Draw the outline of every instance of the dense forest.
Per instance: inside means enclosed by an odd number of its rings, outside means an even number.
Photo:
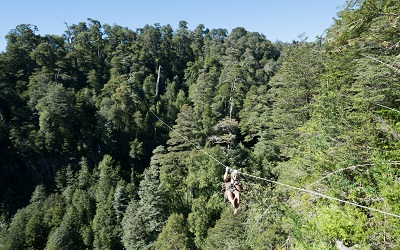
[[[186,21],[181,21],[175,30],[169,25],[153,24],[135,30],[90,19],[76,24],[67,24],[63,35],[37,35],[38,26],[23,23],[8,33],[6,50],[0,56],[0,249],[336,249],[347,246],[356,249],[400,249],[400,2],[396,0],[347,0],[324,35],[312,41],[303,36],[291,43],[271,42],[262,34],[239,27],[229,32],[225,29],[209,29],[201,24],[189,31]],[[244,189],[241,195],[242,212],[234,216],[230,203],[224,203],[222,177],[226,166],[239,170]]]

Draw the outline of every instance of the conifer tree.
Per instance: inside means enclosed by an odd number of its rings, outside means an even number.
[[[153,247],[156,249],[167,249],[165,250],[172,249],[170,250],[177,249],[183,249],[181,250],[189,249],[193,249],[193,246],[191,245],[189,232],[186,220],[185,219],[182,214],[173,213],[169,217],[166,223],[163,227],[161,232],[158,236],[156,241],[154,242]]]
[[[168,145],[167,152],[163,154],[160,158],[162,165],[160,169],[160,181],[161,181],[169,199],[169,205],[172,211],[183,213],[183,211],[187,209],[188,204],[187,195],[187,188],[185,185],[184,181],[188,173],[187,162],[191,149],[195,146],[191,144],[199,145],[201,138],[195,135],[198,130],[198,123],[192,115],[193,113],[193,108],[187,105],[183,105],[181,110],[176,120],[176,125],[173,126],[174,131],[170,131],[170,138],[167,142]]]
[[[132,199],[129,203],[124,214],[121,225],[122,225],[122,242],[126,249],[138,249],[140,248],[147,249],[151,248],[158,235],[161,230],[163,224],[167,217],[165,203],[164,205],[162,194],[163,190],[159,180],[159,165],[154,161],[151,166],[144,171],[144,178],[140,183],[138,194],[139,196],[139,200]]]
[[[80,221],[77,215],[76,207],[72,206],[69,206],[65,213],[61,223],[52,233],[49,237],[46,245],[46,249],[63,249],[80,248],[84,248],[84,243],[82,238],[79,233],[80,227]]]
[[[105,155],[100,163],[98,167],[100,171],[99,178],[96,188],[96,212],[93,219],[93,225],[94,239],[93,243],[94,247],[99,248],[116,249],[120,247],[118,224],[117,225],[116,214],[113,208],[114,191],[118,180],[117,170],[114,162],[110,155]]]
[[[245,249],[246,245],[244,239],[245,233],[242,227],[237,225],[239,225],[244,222],[245,218],[245,214],[241,213],[233,218],[231,208],[226,208],[222,213],[220,219],[216,223],[214,227],[209,229],[207,236],[201,249]],[[230,233],[227,236],[227,231]]]

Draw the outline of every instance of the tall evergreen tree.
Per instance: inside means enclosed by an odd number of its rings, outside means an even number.
[[[92,224],[94,235],[93,247],[98,248],[117,249],[121,247],[119,239],[119,230],[116,218],[116,214],[113,208],[114,191],[118,180],[118,175],[117,168],[111,156],[105,155],[100,163],[98,167],[100,171],[99,178],[96,188],[96,210]]]
[[[190,237],[188,234],[188,230],[187,223],[182,214],[173,213],[169,217],[161,232],[158,236],[156,240],[153,245],[155,249],[167,249],[165,250],[172,249],[170,250],[177,249],[194,249],[190,241]]]
[[[199,145],[202,139],[196,135],[196,131],[198,131],[198,124],[192,115],[193,113],[193,108],[187,105],[183,105],[181,111],[176,119],[176,123],[173,127],[174,130],[170,132],[170,138],[167,142],[168,145],[167,152],[163,154],[160,158],[162,165],[160,169],[160,181],[161,181],[169,199],[169,205],[172,211],[177,212],[184,213],[187,208],[188,210],[187,189],[184,181],[188,173],[188,169],[187,162],[190,152],[195,145]]]
[[[159,167],[155,158],[150,167],[144,171],[144,178],[140,183],[138,194],[139,196],[139,201],[132,199],[129,203],[122,220],[122,242],[126,249],[150,249],[152,246],[162,228],[162,226],[167,217],[166,211],[166,207],[163,201],[163,189],[159,180]]]

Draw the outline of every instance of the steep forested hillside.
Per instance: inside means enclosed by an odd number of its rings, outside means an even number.
[[[363,249],[400,249],[400,84],[400,3],[395,0],[348,0],[325,36],[313,41],[303,38],[291,43],[270,42],[264,35],[238,27],[229,32],[224,29],[209,29],[199,24],[195,30],[189,30],[184,20],[175,31],[170,25],[153,24],[134,30],[116,25],[103,24],[93,19],[67,26],[63,35],[37,35],[36,25],[20,24],[7,35],[7,48],[0,56],[0,249],[335,249],[341,245]],[[242,212],[235,216],[231,206],[223,201],[222,178],[226,166],[257,177],[243,174]],[[324,194],[326,198],[290,187],[296,187]]]

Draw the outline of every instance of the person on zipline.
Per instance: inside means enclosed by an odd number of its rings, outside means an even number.
[[[237,178],[238,171],[236,170],[232,170],[230,178],[228,175],[229,168],[227,166],[226,169],[223,179],[224,177],[225,187],[225,191],[224,198],[229,200],[234,208],[234,214],[236,214],[240,212],[240,193],[242,190],[242,185],[240,181]]]

